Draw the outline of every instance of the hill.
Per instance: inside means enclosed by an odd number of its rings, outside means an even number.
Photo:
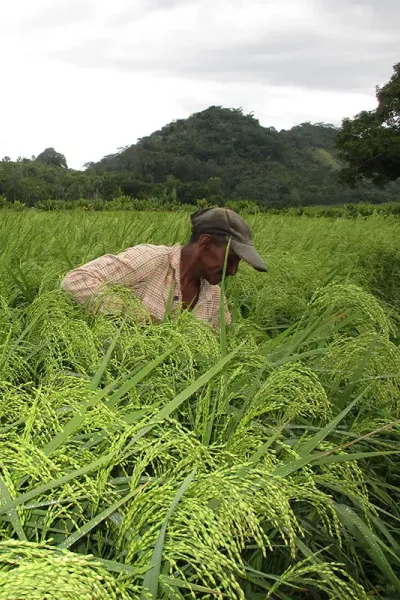
[[[304,123],[289,130],[278,131],[272,127],[263,127],[252,114],[244,114],[242,110],[213,106],[188,118],[173,122],[115,154],[109,155],[96,163],[87,163],[85,172],[68,169],[65,157],[49,147],[36,158],[22,158],[15,162],[6,157],[0,163],[0,206],[2,196],[13,202],[17,200],[31,206],[49,199],[72,200],[86,199],[109,200],[123,196],[138,198],[156,198],[171,203],[197,204],[200,199],[215,205],[234,200],[249,200],[266,207],[278,207],[364,202],[377,203],[399,200],[400,183],[391,184],[380,190],[366,182],[353,189],[340,184],[337,175],[341,168],[335,149],[335,140],[339,130],[332,125]]]
[[[394,199],[391,189],[379,192],[368,184],[354,191],[338,184],[337,175],[340,164],[336,157],[335,139],[339,130],[334,125],[305,123],[288,130],[278,131],[272,127],[263,127],[252,114],[246,115],[242,110],[213,106],[186,119],[173,122],[116,154],[106,156],[99,162],[90,164],[88,169],[99,174],[114,173],[125,193],[144,193],[150,185],[155,193],[176,193],[178,200],[185,203],[194,203],[200,198],[206,198],[219,203],[227,199],[248,199],[263,205],[280,206],[311,204],[329,204],[341,202],[355,202],[359,200],[385,201]]]

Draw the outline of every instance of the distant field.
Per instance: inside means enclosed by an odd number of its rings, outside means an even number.
[[[240,267],[239,274],[231,284],[230,301],[247,305],[249,318],[254,317],[263,325],[268,325],[275,318],[291,321],[301,316],[306,304],[319,286],[324,285],[332,279],[352,282],[377,295],[389,304],[400,309],[400,221],[390,218],[371,217],[367,219],[343,220],[329,220],[286,216],[244,215],[253,230],[255,242],[270,268],[269,274],[260,275],[245,265]],[[185,213],[133,212],[121,213],[14,213],[2,212],[0,216],[1,234],[0,238],[1,264],[7,270],[0,284],[4,297],[16,296],[22,303],[27,292],[31,299],[41,290],[53,290],[55,284],[69,269],[108,252],[118,252],[130,246],[141,243],[168,244],[185,243],[189,235],[189,216]],[[16,267],[15,276],[10,279],[10,267]],[[17,284],[15,278],[25,282],[22,286]]]
[[[253,229],[256,246],[271,270],[262,275],[241,264],[237,277],[227,283],[228,300],[233,316],[233,326],[218,335],[186,313],[174,322],[145,326],[132,318],[93,316],[74,304],[57,288],[65,272],[104,253],[114,253],[139,243],[171,244],[188,240],[189,216],[185,213],[139,212],[19,212],[0,211],[0,573],[0,599],[23,598],[29,581],[40,599],[54,589],[54,598],[141,598],[178,599],[205,598],[304,600],[383,598],[393,600],[399,597],[400,447],[400,222],[397,218],[372,216],[367,219],[333,219],[272,215],[251,215],[246,218]]]

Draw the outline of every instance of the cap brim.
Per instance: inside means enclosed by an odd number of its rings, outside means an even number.
[[[231,239],[230,245],[233,250],[238,257],[242,259],[249,264],[254,268],[259,271],[264,272],[268,271],[268,268],[259,255],[255,249],[253,245],[244,243]]]

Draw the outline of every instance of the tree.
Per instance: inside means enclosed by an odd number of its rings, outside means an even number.
[[[107,156],[97,163],[87,163],[85,172],[68,169],[65,157],[49,147],[35,159],[22,156],[13,161],[6,157],[0,161],[0,193],[11,202],[19,201],[29,206],[52,199],[67,201],[100,199],[111,200],[122,195],[140,199],[158,198],[161,203],[175,202],[196,205],[199,201],[208,205],[228,205],[229,201],[239,202],[250,201],[263,206],[278,207],[372,201],[377,203],[400,200],[400,180],[378,191],[362,173],[362,183],[355,189],[339,184],[337,174],[343,163],[338,159],[335,141],[338,131],[334,126],[322,123],[304,123],[287,131],[262,126],[252,115],[245,115],[241,109],[226,109],[214,106],[188,118],[173,122],[131,146],[120,149],[119,153]],[[364,121],[371,121],[376,134],[364,144],[368,160],[371,146],[387,135],[389,140],[399,140],[393,133],[399,126],[399,98],[398,73],[395,85],[389,84],[379,91],[380,107],[373,113],[364,113],[357,126],[363,132]],[[384,154],[383,166],[386,170],[398,168],[400,161],[394,158],[392,164]],[[354,123],[349,144],[351,148],[358,141]]]
[[[66,159],[64,155],[58,152],[53,148],[47,148],[41,153],[37,156],[36,160],[45,164],[55,167],[68,168]]]
[[[223,180],[219,177],[211,177],[208,182],[208,185],[211,195],[216,196],[222,196],[223,186]]]
[[[400,175],[400,62],[394,66],[394,74],[385,86],[376,88],[376,95],[378,102],[378,108],[373,111],[363,111],[353,119],[344,119],[342,129],[337,137],[336,142],[339,153],[339,157],[348,164],[342,171],[342,179],[348,183],[354,184],[365,178],[379,185],[398,179]]]

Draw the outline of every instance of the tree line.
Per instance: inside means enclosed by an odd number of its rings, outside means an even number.
[[[82,199],[97,201],[114,201],[119,198],[155,199],[161,204],[195,205],[202,203],[223,205],[229,202],[252,202],[263,208],[278,208],[364,202],[377,204],[400,200],[400,64],[397,64],[390,82],[376,91],[378,106],[375,111],[364,111],[352,119],[345,119],[342,128],[322,123],[304,123],[289,130],[278,131],[272,127],[262,127],[253,114],[245,114],[242,110],[213,106],[188,118],[176,121],[116,153],[105,157],[97,163],[86,163],[84,171],[69,169],[65,156],[51,147],[35,157],[12,160],[6,156],[0,162],[0,195],[4,201],[32,206],[51,200],[73,202]]]

